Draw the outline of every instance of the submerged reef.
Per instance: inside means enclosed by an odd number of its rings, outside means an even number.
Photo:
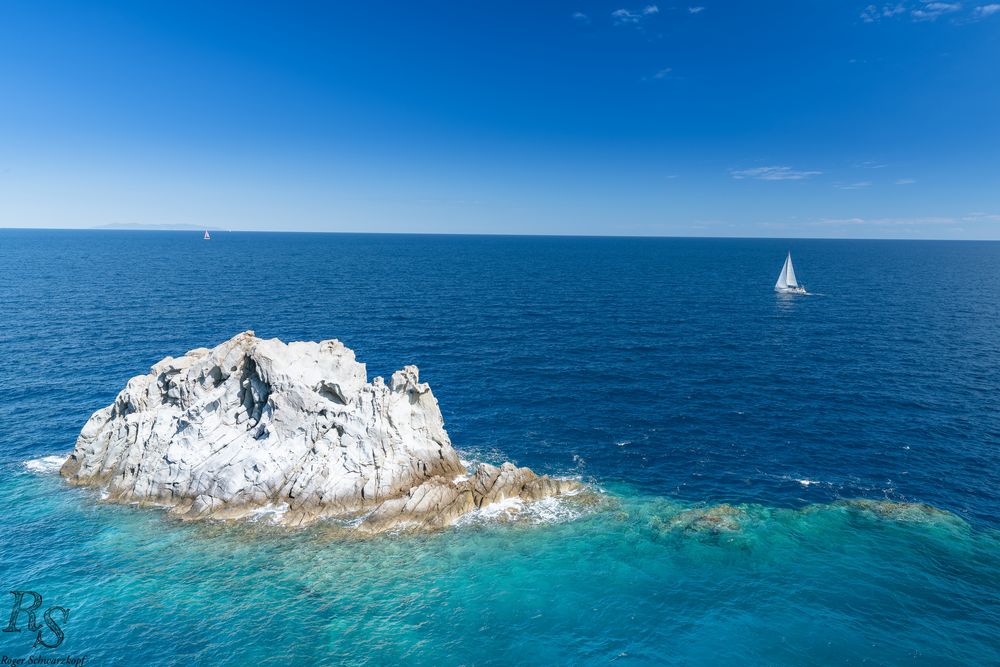
[[[815,545],[822,545],[827,536],[854,533],[880,536],[889,541],[914,531],[955,538],[968,532],[972,527],[956,514],[922,503],[867,499],[836,500],[828,503],[817,503],[798,508],[769,506],[756,503],[689,504],[665,498],[652,498],[644,501],[629,503],[628,507],[620,510],[622,521],[634,522],[641,534],[656,542],[703,556],[708,552],[698,550],[708,546],[717,548],[719,554],[741,552],[773,552],[782,545],[814,541]]]
[[[83,428],[74,449],[59,471],[71,484],[103,488],[108,501],[164,506],[183,519],[236,519],[267,514],[277,523],[300,526],[323,518],[341,519],[366,534],[401,529],[434,529],[449,526],[471,512],[506,503],[509,515],[529,503],[582,490],[580,482],[540,475],[507,462],[499,466],[483,464],[467,469],[451,444],[438,403],[428,385],[420,382],[417,366],[407,366],[393,374],[388,384],[379,376],[369,383],[365,365],[356,361],[354,353],[337,340],[284,343],[276,339],[263,340],[249,330],[211,349],[200,348],[157,362],[148,374],[133,377],[110,405],[94,413]]]
[[[865,515],[881,519],[889,519],[895,521],[923,523],[952,523],[961,520],[956,515],[924,503],[903,502],[886,500],[853,499],[838,501],[835,505]]]
[[[739,531],[747,518],[746,510],[727,504],[721,504],[703,508],[689,509],[681,512],[667,520],[666,525],[670,530],[677,530],[687,533],[702,533],[707,532],[714,533]]]
[[[668,501],[655,501],[643,511],[647,514],[645,522],[655,535],[666,538],[690,538],[702,541],[737,541],[750,537],[807,530],[811,524],[828,529],[833,523],[855,522],[888,525],[911,524],[952,530],[968,528],[968,524],[956,514],[922,503],[867,499],[851,499],[808,505],[798,509],[773,507],[756,504],[723,504],[687,506]]]

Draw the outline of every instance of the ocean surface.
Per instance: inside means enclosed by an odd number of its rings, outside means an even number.
[[[169,232],[0,230],[0,593],[0,616],[6,620],[15,590],[29,590],[70,611],[61,647],[32,647],[33,633],[0,633],[0,655],[86,657],[86,664],[293,665],[913,664],[920,665],[1000,664],[1000,243],[278,234]],[[513,461],[542,472],[581,478],[598,491],[598,503],[548,503],[518,524],[481,516],[439,534],[352,539],[318,526],[293,532],[261,521],[184,525],[155,510],[101,503],[99,493],[66,487],[54,471],[91,413],[110,403],[127,380],[163,357],[216,344],[245,329],[287,341],[338,338],[355,350],[373,378],[414,362],[437,394],[453,443],[469,461]],[[771,289],[788,249],[810,296],[777,296]]]

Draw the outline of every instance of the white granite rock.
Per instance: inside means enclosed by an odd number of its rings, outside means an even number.
[[[394,373],[388,385],[378,376],[369,384],[365,366],[338,340],[284,343],[276,339],[262,340],[249,330],[210,350],[199,347],[178,358],[168,357],[153,366],[149,374],[132,378],[111,405],[95,413],[85,425],[73,451],[59,472],[73,484],[105,487],[108,500],[163,505],[184,518],[242,518],[277,506],[288,510],[273,513],[282,523],[300,525],[324,517],[351,519],[364,533],[403,528],[439,528],[452,524],[465,513],[512,497],[530,501],[579,490],[579,483],[539,476],[524,467],[480,465],[470,476],[449,441],[438,404],[427,384],[421,383],[415,365]]]

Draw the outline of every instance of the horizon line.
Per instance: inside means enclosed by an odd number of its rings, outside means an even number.
[[[531,233],[465,232],[404,232],[325,230],[281,230],[267,229],[263,230],[229,229],[215,227],[163,228],[89,227],[26,227],[0,226],[0,230],[23,231],[109,232],[184,233],[201,233],[206,231],[223,234],[229,233],[268,234],[327,234],[401,236],[459,236],[533,238],[596,238],[619,239],[651,239],[790,240],[858,241],[973,242],[1000,242],[1000,239],[980,238],[914,238],[798,236],[706,236],[673,234],[669,235],[635,234],[577,234]]]

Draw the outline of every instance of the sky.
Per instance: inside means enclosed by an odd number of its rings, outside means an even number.
[[[584,0],[576,2],[184,2],[8,0],[0,4],[0,227],[193,226],[217,229],[372,232],[1000,239],[1000,5],[988,0],[878,2],[846,0],[641,2]]]

